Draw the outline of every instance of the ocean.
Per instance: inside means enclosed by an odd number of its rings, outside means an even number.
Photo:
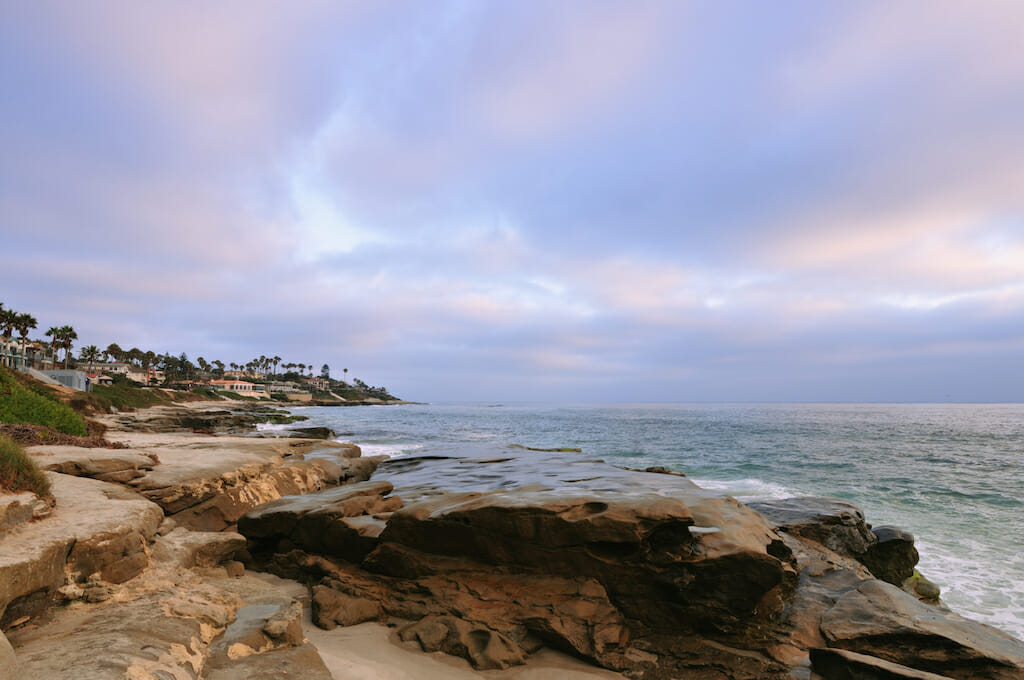
[[[660,465],[682,472],[705,488],[731,495],[742,501],[800,495],[830,496],[850,500],[862,507],[870,524],[893,524],[914,533],[921,560],[917,569],[942,588],[942,598],[954,611],[1024,639],[1024,404],[618,404],[612,405],[495,403],[411,405],[343,408],[307,407],[293,410],[310,417],[310,425],[325,425],[339,433],[339,440],[358,443],[366,455],[400,456],[443,452],[454,447],[489,447],[508,453],[516,445],[548,449],[571,447],[612,464],[636,468]]]

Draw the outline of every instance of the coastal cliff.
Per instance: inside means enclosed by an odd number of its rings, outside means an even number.
[[[364,458],[356,446],[320,439],[198,434],[193,430],[251,430],[257,416],[242,409],[164,408],[108,418],[109,437],[126,447],[105,449],[43,446],[28,449],[52,479],[56,508],[33,516],[31,499],[20,499],[13,527],[0,534],[0,626],[15,644],[13,654],[0,643],[0,671],[16,667],[27,678],[120,678],[339,677],[327,667],[301,621],[304,602],[317,627],[334,629],[372,621],[388,625],[400,645],[466,658],[478,670],[514,668],[552,648],[627,677],[648,680],[664,678],[1024,678],[1024,643],[944,609],[913,569],[917,559],[912,536],[894,527],[871,528],[856,505],[829,499],[803,498],[751,506],[702,490],[680,474],[619,469],[575,452],[466,450],[442,456]]]

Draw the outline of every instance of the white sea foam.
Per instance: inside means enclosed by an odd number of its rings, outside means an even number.
[[[691,479],[694,483],[706,490],[724,494],[746,501],[777,499],[785,498],[797,495],[785,487],[758,479],[749,478],[736,480]]]
[[[385,455],[392,458],[398,458],[414,454],[419,450],[424,448],[422,444],[396,443],[379,444],[367,443],[358,443],[363,456],[372,456]]]
[[[265,431],[284,431],[289,429],[293,426],[289,424],[260,423],[256,425],[256,430],[261,432]]]

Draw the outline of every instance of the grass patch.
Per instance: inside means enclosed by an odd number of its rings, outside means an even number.
[[[27,424],[46,426],[63,433],[81,436],[87,435],[86,426],[81,416],[73,411],[69,406],[58,401],[52,396],[47,396],[26,386],[5,369],[0,369],[0,423]]]
[[[92,393],[84,393],[80,396],[76,395],[77,399],[97,404],[105,404],[104,412],[109,412],[111,407],[121,410],[129,410],[173,403],[174,397],[164,390],[136,387],[123,383],[111,385],[94,385]]]
[[[50,481],[31,458],[23,450],[19,445],[6,436],[0,435],[0,489],[10,492],[30,491],[41,497],[49,496],[50,491]]]

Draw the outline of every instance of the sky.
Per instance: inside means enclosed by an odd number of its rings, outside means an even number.
[[[52,325],[72,324],[83,344],[110,344],[241,363],[262,355],[330,368],[417,401],[1024,401],[1024,3],[1009,1],[720,2],[674,1],[320,2],[316,1],[0,2],[0,302],[39,319],[38,338]]]

